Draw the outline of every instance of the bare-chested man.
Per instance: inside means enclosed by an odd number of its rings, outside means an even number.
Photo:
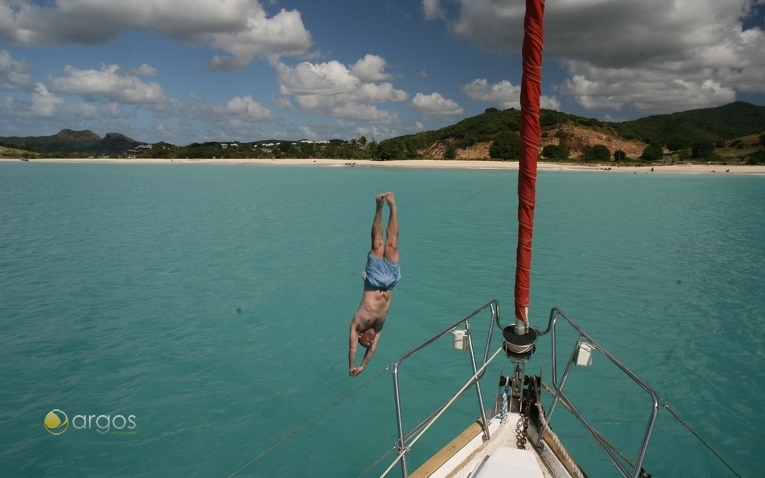
[[[390,306],[392,290],[401,277],[397,244],[399,230],[394,195],[390,192],[376,195],[376,210],[371,231],[372,243],[365,270],[363,274],[364,286],[361,302],[350,324],[349,349],[349,374],[354,377],[362,372],[375,353]],[[385,240],[383,242],[382,211],[386,201],[390,210]],[[356,358],[357,344],[360,344],[367,349],[360,365],[356,367]]]

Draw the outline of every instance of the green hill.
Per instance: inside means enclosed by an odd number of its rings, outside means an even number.
[[[520,111],[513,108],[501,111],[495,108],[487,108],[484,113],[464,119],[453,125],[432,131],[426,131],[380,141],[381,159],[402,158],[417,158],[422,150],[430,147],[435,143],[448,143],[458,148],[467,148],[479,143],[491,142],[498,133],[507,131],[518,132],[520,128]],[[620,134],[610,125],[591,118],[586,118],[552,110],[541,109],[540,120],[543,130],[551,130],[564,125],[580,126],[593,129],[608,135],[616,136]]]
[[[542,132],[541,147],[561,146],[572,160],[590,159],[587,153],[594,147],[605,146],[611,154],[620,149],[629,158],[640,158],[649,143],[655,143],[676,154],[679,161],[687,156],[708,157],[713,153],[721,161],[762,161],[760,134],[765,133],[765,107],[738,101],[727,105],[663,115],[654,115],[632,121],[615,123],[544,109],[540,113]],[[262,140],[229,147],[228,143],[210,142],[179,147],[165,143],[156,143],[152,148],[127,153],[144,157],[223,158],[268,157],[412,159],[423,158],[448,158],[487,159],[491,156],[508,159],[516,158],[519,141],[520,111],[511,108],[503,111],[489,107],[482,113],[437,130],[420,132],[387,139],[380,142],[330,140],[328,144],[312,144],[292,141]],[[42,155],[81,155],[126,153],[143,144],[118,133],[109,133],[103,138],[90,131],[76,131],[63,129],[57,135],[33,137],[0,137],[0,145],[4,144]],[[278,147],[262,148],[263,143],[279,143]],[[557,158],[545,153],[546,158]]]
[[[108,153],[120,153],[144,143],[139,142],[118,133],[107,133],[103,139],[91,131],[75,131],[63,128],[58,134],[49,136],[21,137],[0,137],[0,143],[17,146],[29,150],[40,150],[50,153],[61,153],[82,152],[103,154]]]
[[[621,141],[640,141],[644,144],[655,142],[663,146],[672,137],[680,138],[689,145],[699,141],[707,141],[718,145],[730,140],[765,131],[765,107],[739,101],[724,106],[688,111],[666,115],[654,115],[632,121],[617,123],[601,121],[551,110],[541,110],[540,120],[543,138],[564,135],[571,150],[582,149],[593,144],[593,138],[601,137],[595,143],[611,143]],[[477,143],[491,142],[499,132],[506,131],[518,132],[520,125],[520,111],[513,109],[501,111],[495,108],[489,108],[483,113],[463,120],[453,125],[436,130],[401,136],[380,141],[378,154],[381,159],[421,158],[424,151],[437,149],[441,151],[457,148],[468,148]]]
[[[694,110],[663,115],[654,115],[636,120],[619,123],[608,123],[624,137],[636,137],[643,140],[647,143],[654,142],[665,144],[670,137],[677,136],[684,138],[691,142],[701,140],[707,140],[715,142],[737,138],[765,130],[765,106],[756,106],[746,102],[738,101],[724,106]]]

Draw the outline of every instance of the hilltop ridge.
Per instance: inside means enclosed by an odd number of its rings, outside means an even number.
[[[69,129],[63,129],[55,135],[45,136],[15,137],[0,137],[0,143],[10,146],[19,147],[28,151],[39,153],[71,153],[78,152],[102,154],[122,153],[144,143],[135,140],[119,133],[107,133],[103,138],[89,130],[76,131]]]
[[[272,139],[249,142],[233,141],[194,143],[183,147],[163,142],[147,145],[119,133],[108,133],[102,138],[90,130],[78,131],[63,129],[57,135],[33,137],[0,137],[0,143],[41,155],[122,155],[128,157],[185,158],[274,158],[401,159],[518,159],[520,110],[487,108],[484,112],[436,130],[426,131],[386,139],[378,143],[363,136],[346,141],[335,139],[324,141],[289,141]],[[671,153],[672,160],[684,160],[692,157],[721,162],[765,163],[765,107],[738,101],[724,106],[651,116],[624,122],[610,122],[544,109],[540,113],[541,134],[540,151],[542,159],[561,161],[583,160],[601,162],[614,161],[616,152],[625,160],[659,161]]]

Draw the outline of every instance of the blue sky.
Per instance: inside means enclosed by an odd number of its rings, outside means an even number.
[[[282,0],[0,0],[0,136],[49,135],[63,128],[122,133],[140,141],[185,144],[192,142],[277,139],[384,138],[442,127],[492,107],[518,107],[523,0],[332,1]],[[547,0],[543,82],[543,107],[618,122],[654,114],[717,106],[739,100],[765,106],[765,0]]]

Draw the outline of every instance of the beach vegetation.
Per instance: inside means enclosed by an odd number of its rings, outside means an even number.
[[[692,157],[697,158],[707,158],[713,153],[715,149],[715,145],[711,141],[707,140],[699,140],[694,142],[691,146]]]
[[[657,143],[651,143],[644,149],[642,154],[639,158],[648,161],[654,161],[659,160],[663,158],[663,150],[661,146]]]
[[[511,160],[515,160],[519,159],[521,139],[519,135],[512,131],[504,131],[496,135],[489,149],[490,157],[494,159]]]
[[[583,158],[586,161],[599,162],[603,162],[610,161],[611,155],[610,151],[606,145],[600,144],[596,144],[596,145],[584,147],[584,151]]]
[[[456,159],[457,155],[457,146],[452,142],[448,142],[445,147],[444,158],[445,159]]]
[[[405,150],[403,143],[397,139],[388,139],[380,142],[377,148],[377,156],[382,160],[390,160],[403,159]]]
[[[765,149],[761,149],[749,154],[746,158],[745,163],[748,165],[765,164]]]
[[[549,144],[544,147],[542,151],[542,157],[547,159],[560,161],[568,159],[570,155],[570,151],[568,147],[562,144],[558,145],[553,144]]]
[[[666,143],[666,148],[671,151],[676,152],[683,149],[687,149],[690,145],[690,141],[686,138],[682,136],[678,135],[674,135],[668,139]]]
[[[626,158],[626,154],[623,150],[619,149],[615,151],[614,150],[613,156],[615,161],[618,162],[624,161]]]

